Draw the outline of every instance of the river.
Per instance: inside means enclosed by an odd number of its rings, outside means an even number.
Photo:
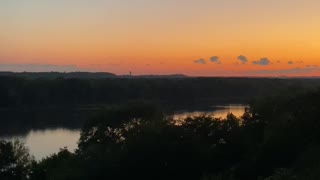
[[[39,130],[27,129],[25,134],[19,134],[1,135],[0,139],[8,140],[12,140],[17,139],[25,143],[25,145],[29,148],[30,152],[35,158],[37,161],[59,151],[60,147],[61,148],[67,147],[70,151],[74,151],[77,147],[77,143],[79,139],[80,135],[80,128],[72,128],[52,127],[50,128],[46,128]],[[237,116],[241,116],[244,112],[246,105],[234,105],[230,105],[214,106],[210,110],[192,111],[186,110],[176,111],[173,116],[174,119],[182,119],[189,116],[198,116],[203,114],[216,117],[225,117],[228,113],[232,113]]]

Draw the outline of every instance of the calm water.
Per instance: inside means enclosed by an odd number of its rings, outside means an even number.
[[[174,114],[173,118],[176,119],[184,119],[184,118],[197,116],[204,115],[213,116],[219,118],[219,117],[223,118],[227,116],[228,113],[232,113],[236,116],[240,116],[243,115],[244,112],[246,107],[249,107],[246,105],[234,104],[231,105],[218,106],[214,106],[214,110],[198,111],[179,111]]]
[[[70,151],[74,151],[77,147],[77,143],[80,137],[80,130],[71,130],[60,128],[56,129],[37,130],[37,131],[32,130],[25,136],[21,136],[1,137],[6,140],[11,140],[18,139],[26,144],[27,147],[29,147],[30,152],[34,157],[35,155],[36,160],[40,160],[43,158],[59,151],[60,147],[61,148],[67,147]]]
[[[0,138],[1,139],[9,140],[18,139],[25,143],[29,147],[31,155],[34,155],[37,160],[41,160],[43,158],[59,151],[60,148],[67,147],[70,151],[74,151],[77,147],[77,143],[80,136],[80,130],[72,130],[60,128],[54,128],[56,129],[34,130],[30,130],[26,135],[1,137]],[[178,111],[173,115],[174,119],[178,119],[183,118],[190,116],[196,116],[204,114],[217,117],[225,117],[228,113],[232,113],[237,116],[241,116],[247,106],[245,105],[230,105],[226,106],[215,106],[214,110],[200,111]]]

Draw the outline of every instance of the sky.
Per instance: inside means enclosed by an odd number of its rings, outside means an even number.
[[[0,0],[0,71],[93,71],[110,72],[118,74],[127,74],[131,72],[135,74],[184,74],[192,76],[320,76],[320,0],[183,0],[13,0]]]

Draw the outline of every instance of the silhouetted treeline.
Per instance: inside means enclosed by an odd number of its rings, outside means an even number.
[[[22,163],[18,161],[19,157],[14,150],[15,144],[11,145],[5,142],[0,143],[1,152],[5,152],[6,156],[0,155],[0,179],[22,179],[26,177],[37,180],[53,179],[57,180],[106,179],[164,179],[221,180],[293,180],[315,180],[320,179],[320,123],[319,119],[320,101],[320,90],[300,91],[291,90],[278,95],[274,95],[255,101],[242,117],[236,117],[230,114],[224,119],[204,116],[183,119],[180,123],[170,118],[164,117],[162,113],[158,108],[145,104],[115,107],[110,107],[100,111],[91,119],[86,122],[82,130],[78,148],[74,154],[63,148],[59,153],[46,158],[39,162],[35,162],[31,159]],[[9,159],[4,157],[13,157]],[[14,164],[18,166],[9,166]]]
[[[117,75],[112,73],[104,72],[63,72],[65,73],[59,72],[0,72],[0,76],[17,77],[25,78],[30,79],[35,79],[40,78],[51,79],[62,78],[69,79],[73,78],[86,79],[92,79],[121,78],[153,78],[151,79],[158,78],[188,78],[188,76],[182,74],[162,75]]]
[[[98,72],[94,73],[90,72],[72,72],[68,73],[54,72],[19,72],[21,73],[13,72],[0,72],[0,76],[15,77],[25,78],[30,79],[36,79],[40,78],[49,79],[63,78],[68,79],[74,78],[89,79],[97,79],[110,78],[114,78],[118,76],[112,73]]]
[[[126,103],[132,101],[147,101],[168,106],[177,106],[182,105],[188,107],[226,103],[245,103],[253,98],[272,94],[279,91],[290,89],[293,91],[297,88],[312,88],[320,85],[320,80],[316,79],[279,79],[257,78],[191,78],[171,79],[167,78],[151,79],[142,78],[132,79],[127,78],[111,79],[66,79],[62,78],[50,79],[43,78],[37,79],[30,79],[11,77],[0,77],[0,107],[4,108],[21,107],[42,107],[57,106],[92,105],[105,105]]]

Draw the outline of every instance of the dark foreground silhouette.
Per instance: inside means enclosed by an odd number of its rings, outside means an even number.
[[[292,93],[287,93],[277,96],[270,97],[254,102],[242,117],[236,117],[231,114],[224,119],[203,116],[185,119],[178,123],[169,118],[165,118],[160,111],[152,106],[145,104],[108,108],[101,111],[86,123],[82,130],[78,149],[73,153],[65,149],[38,162],[33,161],[26,148],[20,143],[0,142],[0,180],[8,179],[59,180],[106,179],[169,179],[238,180],[263,179],[267,180],[320,179],[320,123],[319,119],[320,101],[320,90]]]

